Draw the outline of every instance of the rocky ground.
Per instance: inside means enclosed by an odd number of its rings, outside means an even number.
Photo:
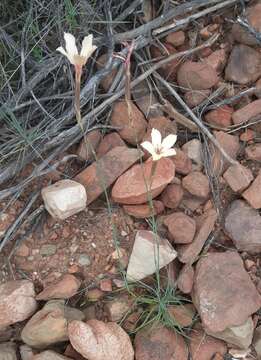
[[[105,134],[98,129],[91,131],[77,146],[70,149],[67,154],[78,155],[68,169],[64,165],[39,180],[44,191],[58,193],[58,183],[69,192],[67,177],[82,185],[87,195],[82,207],[80,198],[73,206],[72,215],[63,220],[52,216],[43,191],[44,205],[49,211],[43,210],[40,220],[30,232],[22,228],[0,253],[0,360],[57,360],[62,359],[87,360],[148,360],[200,360],[243,359],[261,359],[261,272],[260,268],[261,236],[261,121],[261,62],[260,41],[237,23],[227,24],[221,15],[206,17],[195,37],[196,46],[216,34],[221,35],[215,43],[182,60],[173,60],[159,69],[160,76],[177,85],[178,93],[186,104],[210,131],[229,157],[224,157],[211,140],[186,118],[172,115],[160,105],[156,95],[150,94],[146,84],[142,82],[138,92],[133,91],[132,100],[123,98],[113,104],[109,123],[113,130]],[[176,156],[159,159],[154,170],[150,156],[140,145],[145,140],[151,141],[152,128],[159,130],[163,138],[170,134],[177,134]],[[192,35],[189,27],[162,38],[162,47],[151,46],[151,53],[154,59],[189,49]],[[23,209],[30,194],[39,184],[38,180],[10,207],[7,200],[1,203],[0,236],[4,238]],[[245,16],[257,33],[261,34],[261,1],[248,3]],[[106,92],[116,74],[112,73],[101,82]],[[212,102],[211,96],[218,91],[221,95]],[[103,59],[98,58],[98,67],[102,67]],[[148,202],[148,185],[152,202]],[[31,171],[31,164],[23,172]],[[89,165],[82,170],[85,161]]]

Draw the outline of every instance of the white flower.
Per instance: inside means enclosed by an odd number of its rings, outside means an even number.
[[[166,137],[165,137],[162,142],[162,137],[160,132],[157,129],[153,128],[151,132],[151,136],[152,142],[146,141],[140,144],[146,150],[152,155],[153,161],[157,161],[163,157],[167,157],[176,155],[176,151],[172,148],[175,143],[177,139],[177,135],[171,134]]]
[[[68,33],[64,33],[65,46],[65,50],[63,47],[59,47],[56,49],[68,58],[71,64],[75,65],[79,65],[81,66],[85,65],[88,59],[97,48],[98,47],[92,44],[93,40],[93,35],[91,34],[89,35],[84,37],[82,44],[82,48],[80,53],[79,55],[78,50],[76,46],[76,42],[75,38],[72,34]]]

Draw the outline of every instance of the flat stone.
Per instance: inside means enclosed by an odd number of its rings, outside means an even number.
[[[25,344],[23,344],[19,346],[19,352],[21,359],[22,360],[32,360],[34,356],[34,352],[32,348]]]
[[[179,274],[177,281],[177,285],[180,291],[184,293],[184,294],[188,294],[191,293],[193,287],[194,275],[194,269],[191,265],[187,264],[185,264],[182,268]]]
[[[261,170],[253,182],[249,187],[248,189],[244,191],[242,195],[245,200],[255,209],[260,209],[261,207]]]
[[[91,261],[90,256],[89,256],[86,254],[80,254],[78,261],[78,264],[81,266],[89,266],[91,265]]]
[[[228,210],[225,220],[225,229],[227,233],[233,241],[234,244],[239,251],[245,251],[252,254],[258,254],[261,250],[261,218],[257,210],[250,207],[244,200],[240,200],[233,201]]]
[[[191,160],[186,153],[179,149],[176,149],[176,155],[172,157],[171,158],[174,163],[176,172],[182,175],[186,175],[190,173],[192,170],[192,162]]]
[[[174,209],[178,207],[182,200],[184,192],[182,186],[177,184],[169,184],[162,193],[161,195],[161,199],[163,203],[167,208]]]
[[[177,244],[187,244],[192,242],[196,231],[196,224],[195,220],[191,217],[187,215],[182,212],[175,212],[165,217],[164,221],[164,225],[166,225],[168,229],[171,239],[172,240]]]
[[[187,327],[192,325],[194,318],[196,315],[196,310],[193,304],[185,304],[183,305],[169,305],[167,308],[169,314],[173,321],[179,325],[181,327]]]
[[[88,161],[95,159],[96,150],[100,142],[102,137],[100,131],[97,129],[90,132],[86,135],[84,137],[81,141],[77,150],[77,154],[81,160]]]
[[[16,350],[16,346],[14,343],[10,342],[5,342],[7,343],[1,343],[0,346],[0,360],[17,360]]]
[[[182,147],[182,149],[188,156],[192,161],[192,166],[193,170],[197,170],[200,171],[203,165],[202,146],[200,140],[196,139],[192,139],[184,144]]]
[[[147,122],[144,117],[142,113],[133,102],[130,101],[130,110],[126,102],[127,101],[117,101],[113,106],[111,117],[111,125],[116,128],[117,131],[123,140],[133,145],[140,144],[145,134],[147,127]]]
[[[173,32],[167,35],[165,39],[165,41],[171,44],[175,47],[177,47],[183,45],[185,41],[185,35],[184,31],[180,30],[180,31]]]
[[[39,293],[36,297],[37,300],[64,299],[68,299],[76,294],[81,284],[81,281],[79,280],[74,276],[70,274],[65,274],[65,275],[55,283],[49,285],[49,286],[45,287],[43,291]]]
[[[105,190],[115,182],[115,180],[131,166],[136,163],[142,154],[143,153],[136,149],[131,149],[124,146],[116,147],[111,150],[107,153],[100,159],[89,166],[74,178],[78,181],[85,187],[87,195],[87,204],[89,204],[99,197]]]
[[[44,244],[40,249],[40,255],[45,256],[50,256],[55,254],[57,249],[57,246],[53,244]]]
[[[180,245],[178,248],[178,259],[183,263],[189,264],[193,264],[196,260],[202,249],[205,243],[213,229],[217,218],[217,212],[213,209],[211,209],[197,219],[197,229],[196,234],[192,243],[185,245]]]
[[[182,179],[182,185],[187,191],[193,195],[206,199],[208,198],[210,192],[209,181],[207,177],[207,176],[202,173],[197,171],[192,172]]]
[[[239,193],[246,189],[250,184],[254,178],[252,173],[251,170],[239,164],[235,164],[237,165],[231,165],[226,171],[223,176],[226,181],[231,188],[234,192],[239,192]]]
[[[261,73],[261,56],[259,52],[251,47],[244,45],[237,45],[233,47],[233,48],[229,58],[227,66],[225,70],[225,78],[226,80],[235,82],[239,84],[245,85],[256,81],[260,77]]]
[[[155,273],[157,269],[156,266],[160,269],[167,265],[176,258],[177,254],[175,250],[172,247],[168,240],[161,238],[150,231],[144,230],[139,230],[136,235],[134,244],[130,258],[127,270],[127,279],[130,281],[137,281]]]
[[[205,57],[202,61],[213,67],[215,71],[217,71],[218,74],[222,72],[225,66],[227,61],[227,57],[226,50],[224,49],[218,49],[210,54],[209,56]]]
[[[210,111],[206,113],[205,117],[205,121],[210,124],[215,126],[227,128],[227,127],[231,126],[232,122],[232,120],[233,108],[227,105],[225,105]]]
[[[187,61],[179,67],[177,75],[178,84],[183,88],[183,90],[187,89],[198,90],[204,90],[209,89],[216,85],[218,81],[218,77],[216,72],[213,67],[205,63],[199,62]]]
[[[126,146],[126,144],[125,143],[117,132],[113,132],[104,136],[104,137],[101,141],[97,149],[97,157],[98,159],[105,155],[107,153],[114,148],[118,146]]]
[[[132,96],[134,100],[135,103],[142,112],[143,113],[145,117],[150,119],[156,117],[163,116],[163,112],[162,111],[158,106],[159,102],[151,88],[148,85],[147,81],[146,80],[135,86],[132,90]]]
[[[178,53],[174,46],[170,43],[166,41],[163,41],[163,46],[158,47],[154,45],[152,45],[150,49],[151,51],[152,58],[158,60],[163,58],[164,57]],[[164,65],[159,69],[159,73],[166,79],[169,81],[175,81],[177,76],[177,71],[180,63],[180,59],[173,59],[173,60]]]
[[[46,350],[36,355],[31,359],[34,360],[69,360],[71,359],[67,357],[57,353],[51,350]]]
[[[66,179],[55,182],[55,184],[43,188],[41,192],[45,207],[52,217],[57,218],[63,220],[85,209],[86,207],[87,198],[85,188],[81,184],[76,181]]]
[[[152,209],[150,205],[150,204],[130,205],[123,205],[123,208],[126,213],[133,217],[141,219],[146,218],[157,215],[164,211],[164,205],[161,201],[153,200],[152,203]]]
[[[246,158],[250,160],[261,162],[261,143],[256,143],[258,144],[255,144],[247,146],[245,150]]]
[[[0,285],[0,329],[3,329],[12,324],[23,321],[33,315],[37,308],[37,303],[35,300],[35,293],[34,286],[32,282],[27,280],[19,280],[15,281],[9,281],[5,283]]]
[[[157,163],[152,180],[151,181],[152,166],[153,162],[150,158],[144,163],[135,165],[118,178],[112,189],[112,198],[115,202],[125,204],[132,204],[134,205],[146,203],[150,198],[152,199],[159,195],[174,178],[175,174],[175,168],[173,162],[168,158],[161,158]]]
[[[193,90],[189,91],[188,89],[184,95],[184,99],[185,101],[189,107],[194,107],[200,104],[205,100],[208,98],[211,93],[211,90],[207,89],[208,90]]]
[[[200,259],[196,266],[194,281],[193,296],[193,302],[198,311],[203,325],[206,331],[214,333],[221,332],[230,327],[241,325],[248,319],[250,315],[256,312],[261,307],[261,298],[244,267],[243,262],[237,252],[226,251],[228,252],[218,253],[213,252]]]
[[[258,99],[246,105],[233,113],[232,116],[233,123],[236,125],[248,122],[251,118],[253,118],[261,113],[261,99]]]

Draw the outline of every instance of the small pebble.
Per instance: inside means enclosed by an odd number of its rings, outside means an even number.
[[[90,257],[86,254],[82,254],[79,256],[78,263],[82,266],[87,266],[91,265],[91,261]]]
[[[42,246],[40,250],[40,254],[43,256],[47,256],[54,255],[56,252],[56,245],[50,244],[46,244]]]

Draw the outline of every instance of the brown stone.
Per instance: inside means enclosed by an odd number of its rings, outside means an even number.
[[[209,183],[207,176],[200,172],[196,171],[195,171],[193,172],[192,172],[182,179],[182,186],[190,193],[195,196],[207,199],[209,195],[210,190]]]
[[[248,189],[244,191],[242,195],[245,200],[255,209],[260,209],[261,207],[261,170],[253,182],[249,187]]]
[[[195,220],[182,212],[176,212],[178,213],[173,213],[169,215],[164,219],[164,223],[167,227],[171,237],[175,243],[180,244],[184,244],[191,243],[193,240],[195,233],[196,229],[196,225]]]
[[[39,300],[62,299],[67,299],[75,295],[77,292],[81,284],[81,281],[79,280],[74,276],[70,274],[65,274],[64,276],[55,283],[48,286],[44,288],[44,290],[36,296],[36,299]]]
[[[169,43],[175,47],[177,47],[183,45],[185,41],[185,35],[184,31],[180,31],[182,30],[179,31],[170,33],[170,35],[169,33],[165,39],[166,42]]]
[[[152,162],[150,158],[143,164],[139,164],[135,165],[125,173],[118,178],[112,189],[112,197],[115,202],[126,204],[142,204],[147,202],[150,197],[153,198],[159,195],[164,189],[173,179],[175,175],[175,168],[173,162],[168,158],[162,158],[157,163],[153,177],[151,182]]]
[[[166,80],[172,81],[176,80],[176,76],[179,63],[179,59],[175,59],[160,67],[159,71]],[[173,45],[167,42],[164,42],[164,47],[161,47],[151,46],[151,53],[153,58],[156,58],[162,60],[163,57],[166,57],[177,53],[177,51]]]
[[[244,142],[248,142],[254,139],[255,137],[255,132],[251,129],[245,129],[243,133],[241,133],[240,138],[240,140]],[[260,157],[261,159],[261,156]]]
[[[232,122],[232,118],[231,117],[234,110],[233,109],[233,108],[227,105],[225,105],[223,106],[218,108],[214,110],[209,111],[205,116],[205,121],[212,125],[215,125],[219,127],[224,127],[226,128],[230,126]]]
[[[117,101],[113,106],[111,117],[111,125],[115,127],[122,139],[133,145],[140,144],[146,132],[147,127],[147,123],[142,113],[133,102],[130,101],[130,109],[125,101]]]
[[[179,289],[182,293],[187,294],[191,293],[193,287],[194,275],[194,270],[192,266],[188,264],[185,264],[181,270],[177,280],[177,285]]]
[[[257,100],[256,100],[247,105],[246,105],[233,113],[232,116],[233,123],[236,125],[247,122],[252,118],[260,114],[261,112],[261,99]]]
[[[122,139],[117,132],[112,132],[112,133],[105,135],[103,139],[101,141],[97,149],[97,158],[100,158],[110,151],[112,149],[118,146],[124,146],[126,145],[124,141]]]
[[[134,342],[135,352],[135,359],[138,360],[187,360],[188,354],[188,350],[183,337],[176,332],[165,327],[159,324],[153,324],[153,326],[145,328],[141,330],[136,334]]]
[[[150,204],[130,205],[123,205],[123,208],[126,213],[133,217],[143,219],[141,218],[146,218],[157,215],[164,211],[164,205],[161,201],[153,200],[152,205],[152,209],[150,205]]]
[[[70,358],[70,359],[79,360],[86,360],[86,358],[82,357],[81,354],[80,354],[73,348],[71,344],[68,344],[65,350],[64,355]]]
[[[244,267],[242,260],[237,252],[228,251],[221,253],[210,252],[206,257],[202,257],[197,264],[194,280],[193,298],[193,302],[201,318],[203,325],[207,332],[220,332],[230,327],[240,325],[248,319],[250,315],[256,312],[261,307],[261,298]]]
[[[257,143],[257,144],[250,145],[247,147],[246,147],[245,151],[247,159],[256,161],[261,162],[261,143]]]
[[[23,244],[22,244],[16,249],[15,254],[17,256],[25,257],[29,256],[30,252],[30,250],[27,245]]]
[[[86,135],[84,137],[81,141],[79,146],[77,150],[77,154],[81,160],[88,161],[95,159],[95,156],[96,150],[101,140],[101,135],[100,131],[97,129],[90,132]]]
[[[34,356],[33,356],[31,360],[70,360],[70,358],[66,356],[64,356],[55,352],[51,350],[46,350]],[[79,360],[81,359],[76,359]]]
[[[164,205],[168,208],[174,209],[178,207],[182,200],[184,192],[182,186],[177,184],[169,184],[165,189],[161,195],[161,199]]]
[[[137,161],[142,153],[136,149],[130,149],[124,146],[125,147],[116,147],[111,150],[105,155],[100,159],[89,166],[79,174],[74,179],[79,182],[85,186],[87,195],[87,204],[89,204],[99,197],[108,187],[112,185],[119,176]]]
[[[112,283],[111,279],[102,279],[100,282],[100,289],[104,292],[111,292],[112,290]]]
[[[197,219],[197,229],[196,234],[192,243],[185,245],[180,245],[178,248],[178,259],[183,263],[193,264],[196,260],[202,249],[207,239],[214,227],[217,218],[217,214],[214,209],[210,209],[205,213]]]
[[[198,91],[194,90],[188,91],[184,94],[184,97],[185,101],[189,107],[194,107],[200,104],[210,96],[211,90],[207,90],[202,90]]]
[[[186,153],[179,149],[176,149],[176,155],[172,157],[171,158],[174,163],[176,172],[183,175],[186,175],[190,173],[192,169],[192,162],[191,160]]]
[[[150,118],[163,116],[163,112],[158,106],[159,102],[156,96],[156,89],[150,88],[146,80],[144,80],[132,89],[132,96],[134,100],[135,103],[142,112],[146,118]]]
[[[226,171],[223,176],[226,181],[231,188],[234,192],[241,192],[247,188],[253,179],[253,176],[251,170],[239,164],[235,164],[237,165],[231,165]]]
[[[259,52],[252,48],[248,46],[244,45],[237,45],[233,47],[233,48],[228,61],[228,64],[225,70],[225,80],[232,81],[244,85],[249,83],[254,82],[260,77],[261,73],[261,57]]]
[[[169,315],[173,320],[176,323],[181,327],[186,327],[191,326],[193,322],[193,318],[194,318],[196,314],[196,310],[193,304],[185,304],[183,305],[170,305],[167,307]]]
[[[178,83],[183,89],[183,90],[187,89],[194,90],[204,90],[209,89],[216,85],[218,81],[218,77],[216,72],[211,66],[207,64],[202,62],[197,62],[187,61],[181,65],[178,71],[177,76]]]
[[[205,62],[209,65],[214,68],[214,70],[218,73],[222,72],[226,64],[227,59],[227,55],[225,49],[220,49],[215,51],[205,58],[204,57],[204,62]]]

